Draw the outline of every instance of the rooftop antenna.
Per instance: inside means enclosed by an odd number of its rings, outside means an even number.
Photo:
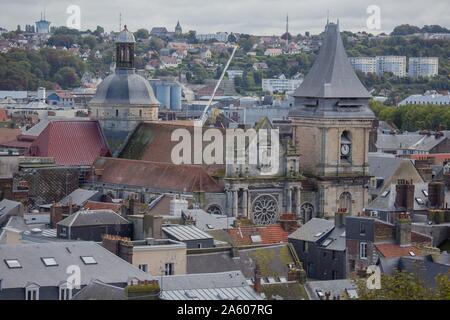
[[[122,29],[122,16],[120,12],[119,15],[119,33]]]
[[[327,9],[327,26],[329,23],[329,9]]]

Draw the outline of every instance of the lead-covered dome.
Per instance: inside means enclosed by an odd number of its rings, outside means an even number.
[[[114,74],[109,75],[98,85],[96,93],[90,102],[91,104],[95,104],[107,106],[123,106],[128,105],[151,106],[159,105],[158,101],[155,97],[153,90],[148,81],[140,75],[136,74],[134,69],[116,69]]]

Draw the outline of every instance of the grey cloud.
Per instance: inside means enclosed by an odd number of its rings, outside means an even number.
[[[10,29],[19,25],[31,24],[39,18],[41,12],[45,7],[47,19],[55,25],[65,25],[68,15],[65,11],[70,4],[80,5],[81,13],[82,29],[93,28],[97,25],[102,25],[108,30],[117,30],[119,25],[119,13],[122,13],[123,21],[133,30],[142,27],[150,29],[155,26],[165,26],[172,30],[178,19],[185,30],[196,30],[203,33],[221,31],[243,32],[261,35],[266,34],[280,34],[284,31],[286,13],[289,13],[290,31],[295,34],[307,31],[318,32],[322,30],[325,23],[328,9],[332,20],[340,19],[342,29],[354,31],[366,30],[366,8],[370,5],[378,5],[381,10],[381,31],[391,31],[394,26],[404,23],[408,23],[421,26],[427,24],[439,24],[448,27],[448,17],[450,13],[450,4],[448,0],[401,0],[397,1],[387,0],[343,0],[339,1],[321,0],[230,0],[226,1],[208,0],[108,0],[49,1],[45,0],[38,2],[32,0],[2,0],[2,7],[0,25]]]

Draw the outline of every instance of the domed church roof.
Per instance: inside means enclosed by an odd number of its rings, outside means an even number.
[[[106,77],[98,86],[94,96],[89,103],[93,105],[112,106],[158,106],[159,102],[155,97],[153,90],[148,80],[137,74],[134,67],[134,47],[135,39],[133,34],[125,26],[116,39],[116,68],[114,73]]]
[[[154,93],[149,83],[146,79],[135,73],[135,69],[116,69],[114,74],[109,75],[98,85],[96,93],[90,102],[92,104],[101,104],[107,106],[115,106],[138,105],[146,106],[159,105],[158,101],[155,97]]]
[[[125,25],[123,30],[119,33],[115,41],[117,43],[136,43],[134,35],[132,32],[128,31],[127,26]]]

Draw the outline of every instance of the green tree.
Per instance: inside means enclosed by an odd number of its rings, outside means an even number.
[[[69,67],[62,67],[55,75],[55,82],[57,82],[61,87],[65,89],[72,88],[79,85],[80,80],[76,72],[73,68]]]
[[[449,280],[450,273],[438,276],[437,279],[437,287],[433,289],[426,287],[418,277],[416,274],[412,273],[396,271],[391,275],[381,274],[381,289],[367,289],[365,278],[356,280],[359,299],[364,300],[430,300],[445,299],[449,298],[450,292]]]
[[[143,28],[139,29],[134,33],[134,34],[137,39],[148,39],[150,35],[148,30]]]

